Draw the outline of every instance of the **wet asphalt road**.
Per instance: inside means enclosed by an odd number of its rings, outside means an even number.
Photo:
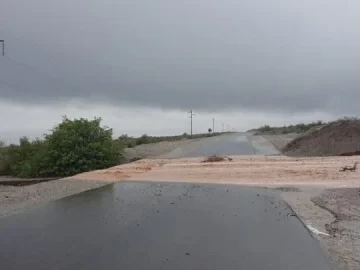
[[[317,241],[313,239],[305,228],[284,203],[277,191],[236,186],[216,185],[135,183],[124,182],[90,191],[39,207],[17,215],[0,218],[0,255],[1,269],[24,269],[28,270],[71,269],[97,270],[102,269],[249,269],[263,270],[334,269],[323,253]]]
[[[253,155],[254,151],[245,133],[235,133],[235,134],[219,136],[217,137],[213,137],[211,143],[203,145],[199,148],[192,151],[183,157],[197,157],[215,155],[221,156],[230,155]]]

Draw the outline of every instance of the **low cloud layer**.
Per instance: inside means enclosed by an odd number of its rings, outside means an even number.
[[[105,1],[72,0],[60,1],[36,0],[30,1],[6,0],[2,5],[0,20],[1,25],[0,38],[6,41],[6,58],[0,58],[0,99],[19,103],[39,105],[64,103],[76,99],[115,106],[141,106],[174,110],[186,110],[190,108],[207,112],[238,111],[236,110],[282,113],[309,113],[317,111],[338,114],[355,114],[359,113],[360,87],[360,18],[358,14],[360,7],[359,1],[313,0],[296,1],[280,0],[276,1],[244,0],[188,0],[180,1],[166,0],[144,1],[137,0]]]
[[[7,143],[16,143],[21,136],[27,136],[33,139],[47,133],[53,128],[55,124],[60,123],[63,115],[66,115],[71,118],[85,118],[102,117],[104,125],[113,128],[115,137],[125,134],[133,136],[140,136],[145,133],[149,135],[171,135],[182,134],[185,132],[190,133],[190,120],[185,112],[174,110],[168,110],[164,111],[159,109],[141,108],[118,108],[110,106],[100,106],[96,104],[73,102],[68,103],[66,106],[58,107],[51,106],[27,105],[5,102],[0,102],[0,122],[0,141],[4,141]],[[309,122],[321,119],[326,121],[336,118],[336,116],[318,112],[314,113],[288,114],[266,113],[252,113],[239,111],[232,113],[203,113],[196,111],[196,115],[193,120],[193,133],[204,133],[208,132],[208,128],[212,128],[213,117],[215,120],[215,131],[226,131],[234,129],[238,131],[244,131],[267,124],[279,126],[286,124],[290,124],[302,122]]]

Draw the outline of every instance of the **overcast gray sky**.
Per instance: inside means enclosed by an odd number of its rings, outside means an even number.
[[[187,111],[191,108],[198,112],[197,125],[199,133],[209,127],[213,117],[238,129],[245,129],[266,123],[283,124],[299,121],[325,120],[344,115],[358,115],[360,95],[360,15],[360,2],[356,0],[304,0],[300,1],[284,0],[264,1],[258,0],[101,0],[64,0],[60,1],[44,0],[3,0],[0,9],[0,39],[6,39],[6,57],[0,57],[0,112],[3,117],[0,121],[0,136],[8,138],[23,134],[36,135],[51,127],[64,114],[74,117],[81,115],[86,117],[103,116],[105,122],[119,133],[138,135],[146,132],[152,134],[182,133],[188,129]]]

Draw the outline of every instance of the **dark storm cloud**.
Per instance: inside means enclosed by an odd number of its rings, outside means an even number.
[[[180,1],[164,0],[144,1],[137,0],[107,1],[93,1],[5,0],[0,17],[1,28],[0,37],[6,39],[7,58],[0,58],[0,98],[39,104],[65,101],[75,98],[98,101],[119,106],[123,104],[180,109],[194,108],[205,111],[246,109],[251,110],[299,112],[320,110],[341,113],[359,113],[357,101],[360,97],[359,87],[360,83],[360,33],[358,12],[360,5],[358,1],[314,0],[299,1],[189,0]]]

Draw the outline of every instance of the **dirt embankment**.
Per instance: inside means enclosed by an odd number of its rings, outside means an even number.
[[[354,121],[341,121],[332,123],[320,129],[308,134],[306,134],[295,139],[288,144],[283,149],[283,153],[288,156],[298,156],[296,157],[305,156],[329,156],[352,155],[358,153],[360,150],[360,121],[356,120]]]

